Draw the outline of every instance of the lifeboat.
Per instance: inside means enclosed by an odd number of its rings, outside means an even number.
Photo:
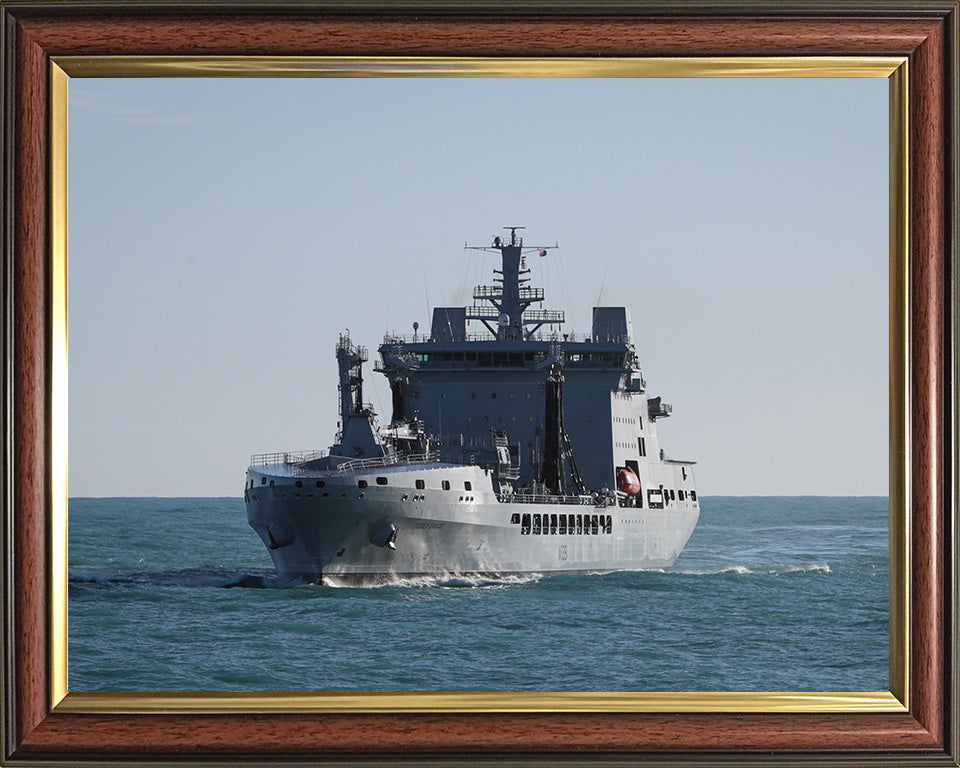
[[[636,474],[630,469],[620,467],[617,471],[617,489],[620,491],[629,495],[635,495],[639,493],[641,489],[639,479]]]

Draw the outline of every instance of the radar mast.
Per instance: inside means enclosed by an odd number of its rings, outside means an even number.
[[[490,252],[499,251],[501,258],[501,268],[493,270],[497,276],[492,280],[500,285],[474,287],[473,300],[488,301],[491,306],[476,304],[466,309],[466,319],[480,320],[497,340],[528,340],[544,325],[561,325],[564,321],[564,312],[556,310],[529,309],[532,304],[540,304],[544,299],[543,289],[527,287],[530,271],[525,262],[524,253],[536,250],[542,255],[555,246],[549,246],[524,249],[522,237],[518,237],[517,232],[526,228],[521,226],[503,227],[510,232],[509,241],[500,236],[494,236],[492,246],[464,246],[468,249]]]

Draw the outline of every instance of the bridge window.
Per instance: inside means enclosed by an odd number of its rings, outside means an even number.
[[[533,517],[533,531],[532,531],[534,535],[541,535],[541,514],[534,514]]]
[[[579,535],[583,533],[582,515],[578,514],[576,516],[576,533]]]
[[[445,490],[450,490],[450,482],[447,480],[443,480],[441,484],[442,489]]]
[[[421,479],[416,479],[415,484],[416,489],[424,489],[425,487],[425,481]]]
[[[513,513],[511,517],[510,523],[513,524],[519,524],[520,522],[520,514],[518,513]]]
[[[529,535],[531,528],[531,518],[530,514],[526,513],[522,515],[521,524],[521,535]]]
[[[558,534],[562,535],[566,534],[566,527],[567,516],[564,514],[560,514],[559,518]]]
[[[550,514],[550,534],[556,534],[558,525],[557,516],[556,514]]]
[[[568,517],[568,534],[574,534],[576,530],[576,524],[575,519],[576,521],[575,515],[571,514]]]
[[[591,515],[591,535],[598,535],[598,515]]]
[[[691,500],[696,501],[697,499],[697,492],[695,491],[690,491]]]
[[[465,481],[464,484],[464,489],[468,491],[472,490],[472,483],[469,481]]]
[[[267,479],[266,477],[262,477],[261,480],[261,484],[264,485],[267,483]]]

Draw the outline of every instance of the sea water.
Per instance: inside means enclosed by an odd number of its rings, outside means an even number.
[[[259,537],[247,525],[242,498],[74,498],[69,501],[69,690],[80,691],[861,691],[888,690],[888,503],[880,497],[701,497],[701,520],[680,559],[670,570],[487,580],[464,578],[422,580],[372,588],[337,588],[313,585],[283,586]]]

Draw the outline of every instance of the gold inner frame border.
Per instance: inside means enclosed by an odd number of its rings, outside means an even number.
[[[805,57],[521,58],[423,57],[63,56],[51,58],[49,85],[51,296],[51,466],[50,585],[50,702],[53,712],[110,714],[359,713],[439,713],[516,712],[826,713],[905,712],[909,710],[910,459],[909,358],[908,82],[906,57],[815,56]],[[67,416],[68,394],[67,361],[67,122],[68,82],[71,77],[101,78],[294,77],[732,78],[886,78],[889,82],[889,535],[890,569],[889,692],[755,692],[333,693],[100,693],[67,691],[67,636]]]

